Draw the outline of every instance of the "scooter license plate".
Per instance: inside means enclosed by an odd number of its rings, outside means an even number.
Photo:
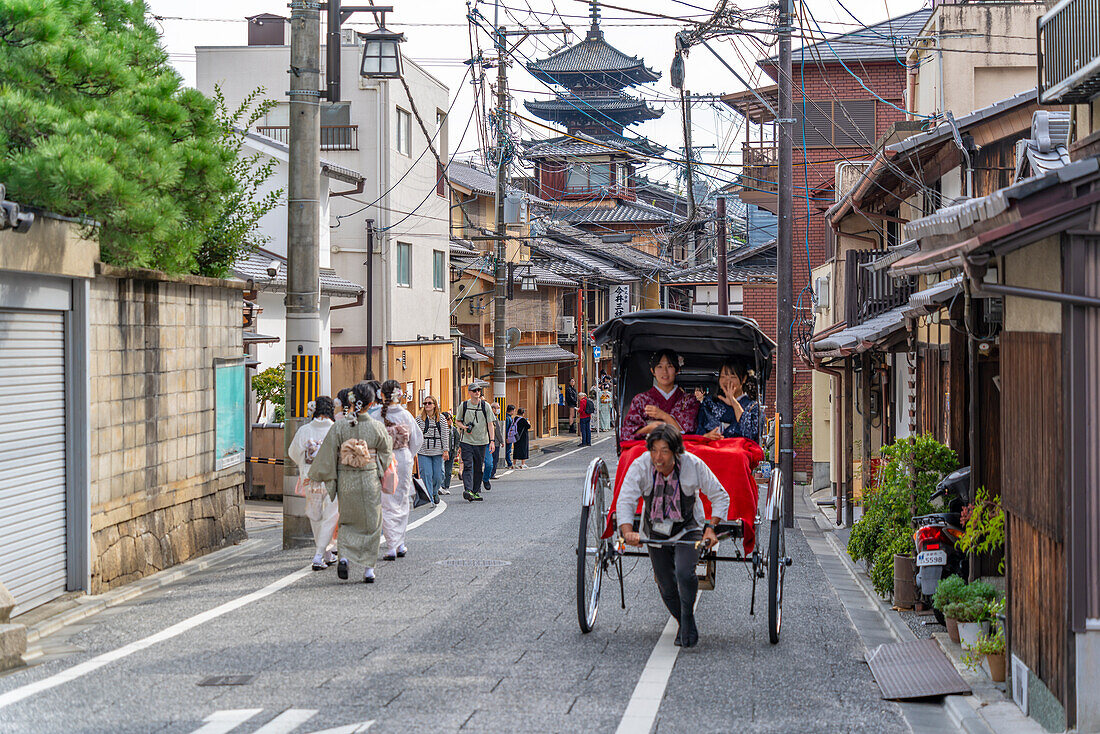
[[[947,553],[944,551],[935,550],[933,551],[926,551],[918,552],[916,561],[916,565],[919,566],[945,565],[947,561]]]

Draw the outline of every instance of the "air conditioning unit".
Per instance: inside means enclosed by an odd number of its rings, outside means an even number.
[[[576,322],[575,317],[560,317],[559,329],[558,332],[566,335],[576,335]]]
[[[358,32],[352,28],[341,28],[341,41],[343,46],[358,46],[360,42]]]

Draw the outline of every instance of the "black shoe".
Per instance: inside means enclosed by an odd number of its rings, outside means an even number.
[[[674,640],[674,645],[676,646],[680,646],[682,645],[681,636],[681,631],[678,629],[676,636]]]
[[[686,629],[681,628],[681,645],[684,649],[693,647],[698,643],[699,635],[693,618],[685,623]]]
[[[348,564],[347,560],[342,559],[338,562],[337,569],[337,574],[339,579],[344,580],[348,580]]]
[[[467,491],[463,491],[462,497],[469,502],[475,501],[475,497],[473,493]]]
[[[491,486],[490,482],[486,480],[486,481],[483,482],[483,486],[484,490],[489,491],[491,490]]]
[[[397,558],[402,558],[406,557],[407,553],[407,550],[400,548],[399,548],[396,553]]]
[[[477,502],[483,501],[484,498],[478,493],[470,493],[471,497],[470,496],[470,501],[479,501]]]

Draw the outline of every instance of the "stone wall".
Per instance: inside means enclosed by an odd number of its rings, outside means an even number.
[[[90,288],[89,321],[91,551],[92,564],[90,593],[98,593],[244,539],[244,465],[214,471],[214,430],[215,424],[214,359],[242,356],[241,288],[232,282],[196,277],[171,278],[152,271],[124,270],[99,264]]]

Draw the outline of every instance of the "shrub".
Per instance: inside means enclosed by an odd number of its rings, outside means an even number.
[[[913,552],[911,521],[913,516],[927,514],[933,511],[930,498],[939,479],[958,465],[956,453],[929,436],[911,438],[900,439],[882,449],[881,454],[888,461],[880,473],[878,485],[865,491],[863,516],[852,529],[848,544],[849,555],[855,560],[866,560],[871,566],[871,577],[875,590],[885,597],[893,590],[893,554],[909,555]]]
[[[964,515],[964,533],[958,540],[957,545],[961,551],[978,553],[995,553],[1003,548],[1005,537],[1005,518],[999,497],[994,497],[984,485],[978,489],[974,503],[966,508]],[[1002,558],[997,572],[1004,573],[1004,559]]]
[[[961,576],[955,575],[940,580],[933,597],[933,607],[939,611],[943,612],[946,605],[965,600],[967,596],[966,590],[967,586],[966,582]]]
[[[970,583],[966,588],[968,599],[976,599],[985,602],[992,602],[996,601],[998,595],[996,589],[989,583],[981,580]]]
[[[963,623],[972,622],[978,622],[982,620],[986,612],[986,605],[984,601],[977,599],[972,598],[961,601],[954,602],[947,604],[942,611],[945,617],[951,618]]]

